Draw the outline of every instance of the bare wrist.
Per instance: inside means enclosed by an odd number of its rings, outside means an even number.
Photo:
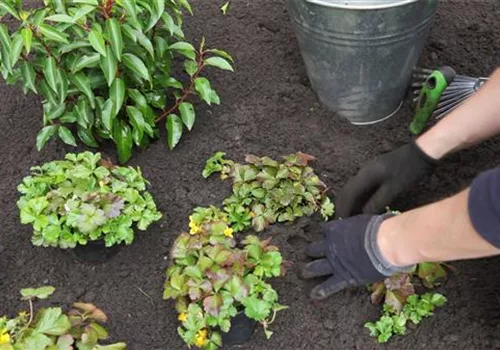
[[[386,219],[380,226],[377,237],[377,242],[380,252],[387,261],[395,266],[408,266],[416,263],[407,250],[407,245],[405,244],[401,245],[398,238],[402,236],[400,227],[398,229],[398,217],[391,217],[393,218]]]

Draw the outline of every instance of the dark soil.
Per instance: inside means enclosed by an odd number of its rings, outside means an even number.
[[[167,151],[164,141],[159,141],[146,150],[136,153],[129,164],[142,167],[164,218],[146,233],[138,235],[136,242],[104,265],[90,265],[74,261],[72,254],[61,250],[36,248],[30,244],[31,227],[19,224],[16,186],[32,165],[59,158],[73,149],[53,141],[39,154],[34,147],[36,134],[41,124],[42,111],[36,97],[23,95],[20,89],[0,85],[0,188],[2,208],[0,215],[0,314],[13,314],[26,306],[18,300],[17,291],[23,287],[49,284],[58,287],[52,302],[67,305],[77,299],[96,303],[109,313],[112,339],[126,341],[132,350],[176,350],[185,348],[176,331],[178,324],[172,303],[162,301],[162,289],[169,248],[179,232],[186,228],[188,215],[195,206],[217,204],[228,194],[230,185],[215,178],[203,180],[200,173],[207,158],[215,151],[222,150],[234,159],[242,160],[245,153],[274,156],[303,151],[317,156],[316,169],[333,192],[338,191],[366,160],[408,141],[407,127],[413,115],[408,100],[402,110],[389,121],[370,127],[356,127],[330,113],[319,105],[309,85],[287,14],[284,0],[235,0],[229,16],[220,15],[217,1],[192,0],[197,16],[186,20],[188,37],[199,38],[204,34],[210,45],[226,49],[236,57],[236,73],[211,71],[214,86],[219,88],[223,105],[210,109],[200,105],[196,127],[173,152]],[[500,349],[500,259],[455,263],[458,272],[442,289],[450,303],[418,328],[384,346],[378,346],[363,327],[365,321],[378,317],[378,308],[370,304],[367,292],[362,289],[343,292],[322,303],[313,303],[306,297],[309,286],[297,277],[295,266],[285,278],[274,280],[283,302],[291,308],[281,313],[273,326],[275,334],[268,342],[260,330],[243,349],[488,349]],[[463,74],[488,75],[500,62],[500,2],[478,1],[441,1],[438,16],[422,58],[422,64],[430,68],[447,63]],[[404,210],[451,195],[467,185],[477,173],[500,164],[499,140],[493,140],[449,158],[434,173],[399,199],[392,207]],[[306,232],[308,220],[290,226],[277,226],[270,230],[287,259],[299,264],[305,260],[303,247],[317,236]],[[102,151],[114,158],[112,147]]]

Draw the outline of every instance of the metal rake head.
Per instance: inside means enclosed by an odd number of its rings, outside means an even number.
[[[439,119],[446,115],[466,101],[470,97],[475,94],[488,79],[483,77],[478,78],[461,75],[456,75],[452,83],[446,88],[441,96],[440,100],[433,113],[432,117]],[[414,83],[411,85],[414,90],[414,97],[413,102],[416,103],[418,102],[422,87],[433,70],[422,68],[416,68],[413,75]]]

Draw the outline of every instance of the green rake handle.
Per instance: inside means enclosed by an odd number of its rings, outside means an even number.
[[[444,90],[451,84],[455,77],[456,73],[450,66],[444,66],[432,72],[423,85],[417,104],[416,112],[413,120],[410,126],[410,132],[415,135],[417,135],[421,133],[425,127],[429,119],[436,107]]]

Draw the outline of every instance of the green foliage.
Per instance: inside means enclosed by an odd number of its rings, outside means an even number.
[[[326,195],[326,186],[308,165],[314,157],[300,152],[283,157],[283,161],[279,162],[267,157],[259,157],[252,155],[246,155],[246,164],[240,164],[224,158],[225,153],[218,152],[208,160],[202,174],[205,178],[219,171],[222,179],[231,178],[233,182],[233,194],[224,200],[224,209],[228,215],[230,224],[237,232],[252,226],[258,233],[276,222],[293,222],[297,217],[308,216],[319,211],[326,221],[334,212],[334,205]]]
[[[407,328],[406,326],[409,320],[416,325],[420,323],[424,318],[432,316],[435,308],[443,306],[447,300],[443,295],[436,293],[427,293],[420,296],[415,294],[408,296],[406,303],[401,311],[395,311],[390,308],[386,308],[380,319],[375,322],[369,322],[365,324],[365,327],[369,329],[371,336],[376,337],[379,343],[385,343],[394,335],[405,335]]]
[[[244,311],[247,317],[260,322],[264,327],[267,336],[273,334],[267,328],[274,320],[276,312],[285,309],[278,302],[278,294],[266,280],[282,275],[282,257],[277,247],[271,245],[269,240],[261,240],[255,236],[247,236],[238,247],[233,237],[233,230],[228,222],[228,215],[216,207],[196,208],[190,218],[190,232],[181,234],[175,242],[171,251],[172,264],[167,271],[167,278],[164,288],[164,299],[175,299],[181,325],[177,330],[187,345],[212,350],[222,345],[221,337],[219,331],[228,332],[231,327],[231,320],[239,311]]]
[[[78,244],[85,245],[89,241],[104,239],[107,247],[122,243],[131,244],[134,238],[133,223],[140,230],[146,230],[150,224],[161,218],[161,213],[158,212],[152,196],[146,189],[147,182],[143,177],[140,169],[113,166],[110,162],[102,160],[99,153],[84,152],[79,154],[67,154],[65,160],[48,162],[31,168],[31,175],[24,178],[18,189],[21,194],[18,204],[22,224],[32,224],[34,230],[32,240],[35,246],[50,246],[64,248],[73,248]]]
[[[158,0],[153,1],[135,0],[44,0],[44,7],[25,11],[22,0],[0,0],[0,19],[6,15],[13,16],[17,24],[11,33],[5,24],[0,24],[0,72],[8,84],[20,83],[26,92],[31,91],[43,97],[43,127],[38,134],[36,144],[39,151],[52,137],[58,137],[67,144],[76,146],[75,134],[84,144],[96,148],[102,139],[111,139],[116,145],[120,162],[125,162],[131,157],[133,146],[144,147],[159,136],[159,122],[165,119],[169,148],[175,148],[185,129],[191,130],[195,120],[195,109],[188,99],[193,95],[210,105],[220,103],[220,99],[207,78],[201,76],[205,68],[210,66],[229,71],[233,70],[231,56],[222,50],[206,49],[204,39],[196,50],[185,38],[182,28],[183,12],[193,13],[187,0],[178,1]],[[185,69],[185,84],[172,75],[179,61]]]
[[[24,311],[20,312],[17,317],[10,319],[5,316],[0,318],[0,350],[67,350],[71,349],[88,350],[121,350],[126,348],[126,343],[118,343],[107,345],[100,345],[99,342],[108,338],[108,333],[102,325],[107,319],[105,313],[92,304],[80,303],[73,303],[73,309],[66,313],[59,307],[42,308],[32,314]],[[36,289],[30,288],[22,290],[23,300],[28,300],[30,304],[30,310],[33,310],[32,301],[37,298],[47,298],[55,289],[47,286]]]

